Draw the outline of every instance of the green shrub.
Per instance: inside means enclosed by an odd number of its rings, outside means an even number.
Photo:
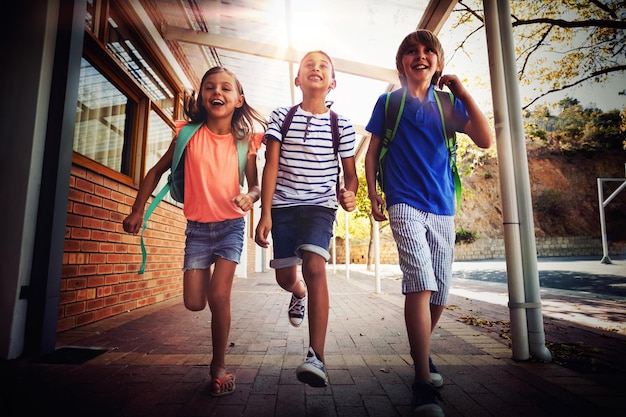
[[[470,231],[466,230],[462,227],[460,227],[456,232],[455,243],[468,243],[466,244],[472,243],[476,241],[478,237],[478,232],[474,231]]]

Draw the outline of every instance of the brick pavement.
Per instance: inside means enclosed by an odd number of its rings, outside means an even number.
[[[58,346],[101,348],[107,351],[82,364],[52,363],[24,359],[0,364],[4,389],[0,398],[1,416],[181,416],[346,416],[410,416],[410,386],[413,374],[403,319],[402,296],[392,289],[399,284],[393,276],[384,280],[385,290],[380,294],[374,294],[371,274],[351,270],[348,280],[342,270],[333,271],[331,266],[328,273],[331,296],[330,323],[326,346],[326,357],[330,386],[322,389],[305,386],[295,379],[295,368],[302,361],[308,342],[307,324],[295,329],[288,324],[287,311],[289,296],[275,284],[272,271],[236,280],[233,289],[233,319],[227,361],[229,370],[237,375],[237,390],[232,396],[213,398],[208,394],[208,365],[211,359],[210,312],[187,312],[179,298],[131,312],[60,334]],[[582,417],[623,415],[623,369],[605,369],[600,373],[578,372],[555,363],[514,362],[506,341],[479,327],[469,325],[458,319],[463,315],[476,314],[482,306],[493,314],[503,314],[496,308],[487,308],[479,302],[452,295],[452,308],[445,312],[432,338],[433,358],[444,378],[442,407],[447,417],[516,416],[552,416]]]

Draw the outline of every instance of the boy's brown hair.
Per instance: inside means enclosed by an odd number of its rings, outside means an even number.
[[[431,84],[436,85],[442,73],[444,62],[444,52],[441,44],[435,34],[428,30],[423,29],[419,29],[405,36],[399,47],[396,56],[396,66],[402,87],[406,87],[407,83],[402,64],[402,59],[412,47],[419,43],[434,50],[438,58],[438,63],[439,67],[431,79]]]

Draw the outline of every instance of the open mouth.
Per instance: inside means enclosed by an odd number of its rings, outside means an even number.
[[[211,105],[217,106],[221,106],[225,104],[224,103],[222,100],[215,99],[211,101]]]

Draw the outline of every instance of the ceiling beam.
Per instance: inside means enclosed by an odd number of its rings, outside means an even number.
[[[251,55],[295,63],[299,63],[305,52],[295,50],[291,48],[278,46],[220,35],[172,26],[164,24],[161,28],[163,38],[167,40],[190,43]],[[397,70],[369,65],[339,58],[331,57],[336,71],[391,83],[397,82]]]
[[[430,0],[426,8],[418,25],[418,29],[426,29],[436,34],[438,34],[441,29],[450,15],[458,0]]]

